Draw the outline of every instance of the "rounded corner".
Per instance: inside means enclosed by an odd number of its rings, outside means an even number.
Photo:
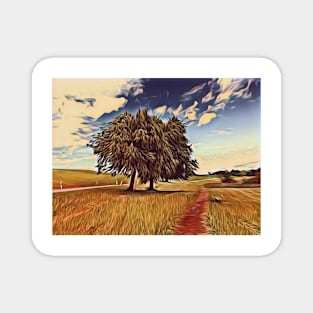
[[[263,62],[265,62],[267,65],[268,66],[279,75],[280,79],[282,76],[282,71],[280,66],[276,61],[269,57],[262,57],[258,58]]]
[[[32,245],[34,249],[35,250],[40,254],[46,257],[54,257],[52,256],[54,255],[50,254],[43,249],[42,249],[38,243],[36,243],[36,239],[35,241],[34,237],[32,237],[31,240]]]
[[[264,251],[266,252],[259,255],[265,257],[266,257],[271,255],[277,252],[280,247],[281,247],[282,242],[282,238],[280,235],[278,239],[277,237],[277,242],[276,242],[272,245],[268,251]]]
[[[47,67],[48,64],[55,60],[55,58],[53,57],[44,57],[46,58],[41,59],[35,63],[33,67],[31,73],[32,71],[32,76],[33,76],[38,72],[46,67]]]

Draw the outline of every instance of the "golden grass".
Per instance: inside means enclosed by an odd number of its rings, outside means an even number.
[[[214,234],[219,235],[259,235],[261,231],[260,218],[260,188],[215,188],[213,189],[208,189],[209,204],[208,207],[207,222],[208,226],[212,229]],[[223,201],[220,203],[214,201],[214,197],[220,197]]]
[[[129,180],[125,176],[119,175],[114,177],[109,174],[98,174],[94,171],[82,170],[69,170],[53,169],[53,189],[60,189],[59,182],[62,181],[63,188],[79,187],[96,186],[116,184],[117,181],[119,185],[122,182],[127,184]]]
[[[198,176],[193,176],[189,178],[188,177],[188,181],[194,181],[207,179],[212,178],[212,176],[206,175],[196,175]]]
[[[162,235],[173,234],[174,228],[184,211],[198,196],[201,186],[209,185],[207,181],[201,181],[205,177],[193,177],[188,181],[172,181],[168,183],[158,182],[153,186],[160,192],[146,192],[147,185],[139,185],[137,179],[135,186],[136,192],[131,193],[126,191],[127,186],[117,186],[99,189],[53,194],[53,234],[58,235]],[[207,225],[212,229],[214,234],[221,235],[260,235],[260,188],[208,188],[208,198]],[[69,170],[53,170],[54,181],[63,180],[63,189],[75,186],[86,186],[115,184],[116,180],[128,183],[129,181],[124,177],[113,177],[107,174],[98,175],[91,171]],[[221,203],[212,201],[215,195],[223,199]],[[211,181],[217,183],[219,178],[209,177]]]
[[[53,196],[53,234],[58,235],[167,235],[173,233],[174,227],[184,210],[198,195],[200,188],[196,183],[191,186],[187,184],[159,183],[157,188],[164,191],[156,192],[139,191],[131,193],[124,190],[126,187],[116,187],[104,190],[96,189],[98,190],[79,191],[55,194]],[[168,189],[176,189],[176,191],[165,191]]]

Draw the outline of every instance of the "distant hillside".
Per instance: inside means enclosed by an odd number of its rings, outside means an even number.
[[[109,174],[97,174],[97,172],[89,170],[75,170],[53,169],[53,189],[59,189],[62,183],[62,188],[86,187],[88,186],[107,185],[124,183],[128,183],[128,179],[124,176],[118,175],[114,177]]]

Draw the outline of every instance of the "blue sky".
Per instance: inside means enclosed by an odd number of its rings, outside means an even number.
[[[245,168],[254,168],[260,166],[260,80],[256,78],[237,79],[233,78],[189,78],[187,79],[54,79],[53,84],[53,168],[71,168],[94,169],[96,157],[92,154],[92,150],[86,147],[89,138],[105,123],[126,110],[134,113],[140,108],[148,108],[150,112],[156,114],[165,120],[169,117],[175,115],[187,124],[187,135],[194,148],[194,156],[200,163],[199,174],[220,169]]]

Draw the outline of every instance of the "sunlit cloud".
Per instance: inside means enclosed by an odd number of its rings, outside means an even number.
[[[215,111],[224,110],[226,106],[226,104],[225,103],[221,102],[214,106],[210,106],[208,107],[208,111],[217,112]]]
[[[221,91],[227,90],[232,83],[233,79],[229,78],[222,78],[218,79],[218,84],[220,85],[221,89]]]
[[[176,109],[172,111],[173,115],[177,117],[181,112],[183,108],[182,104],[180,104]]]
[[[189,118],[188,119],[193,121],[197,119],[196,112],[196,108],[198,104],[198,103],[196,100],[192,105],[185,110],[185,117]]]
[[[157,114],[164,114],[166,111],[167,107],[168,106],[164,105],[159,107],[155,109],[154,108],[154,112]]]
[[[198,126],[201,126],[209,123],[215,118],[216,118],[217,115],[214,113],[208,113],[206,112],[201,115],[199,119]]]
[[[212,92],[209,92],[206,96],[202,98],[202,103],[206,103],[214,99]]]

